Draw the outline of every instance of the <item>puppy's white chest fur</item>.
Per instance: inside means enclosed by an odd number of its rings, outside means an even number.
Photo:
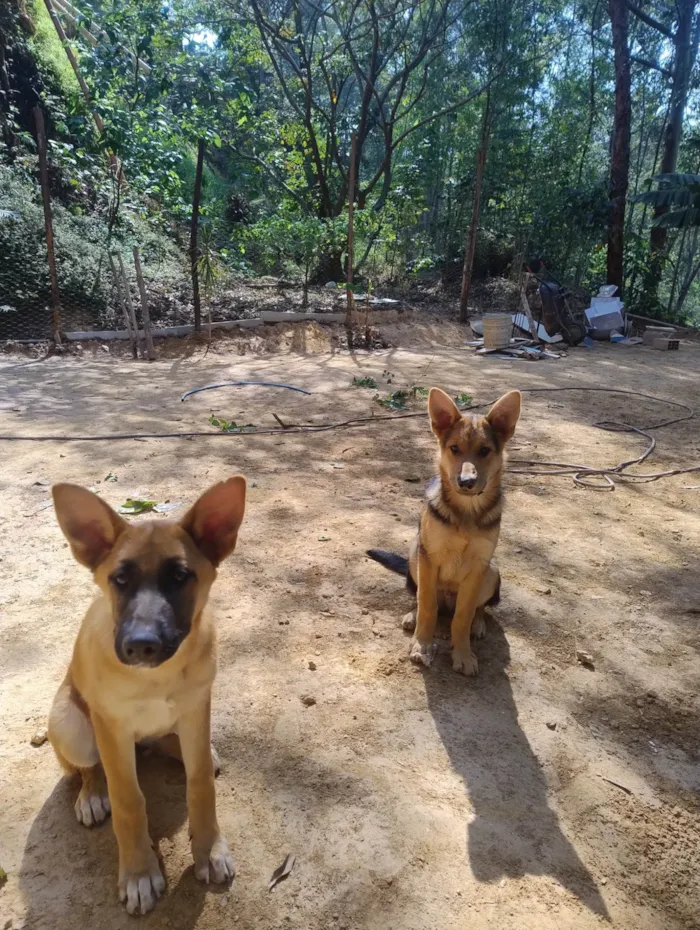
[[[131,704],[128,714],[129,719],[135,723],[135,741],[162,736],[175,730],[177,721],[181,711],[175,699],[170,697],[153,697],[148,699],[134,700]]]

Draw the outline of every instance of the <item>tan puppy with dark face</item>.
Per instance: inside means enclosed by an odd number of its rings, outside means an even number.
[[[149,836],[145,802],[137,780],[135,745],[144,740],[159,740],[163,750],[183,760],[187,777],[187,804],[196,877],[206,882],[225,882],[234,876],[234,864],[216,818],[213,756],[210,741],[210,693],[216,670],[216,640],[213,619],[205,608],[218,564],[234,550],[245,507],[245,479],[238,475],[209,489],[178,523],[151,521],[131,526],[93,493],[80,487],[60,483],[52,490],[59,523],[77,561],[91,569],[100,591],[81,624],[68,673],[54,700],[49,720],[49,737],[62,767],[83,777],[75,810],[79,821],[88,826],[101,822],[111,810],[119,851],[119,895],[130,914],[150,912],[164,888],[164,880]]]
[[[438,474],[428,486],[419,532],[411,548],[408,559],[380,550],[369,550],[368,555],[390,569],[406,576],[408,589],[417,594],[417,609],[404,618],[404,629],[415,629],[410,654],[412,660],[430,666],[434,653],[433,639],[439,608],[453,610],[451,630],[453,669],[467,675],[476,675],[479,666],[470,646],[470,635],[481,637],[485,630],[484,606],[498,602],[500,575],[492,560],[498,542],[503,504],[502,477],[505,444],[512,437],[520,412],[521,394],[513,390],[498,400],[485,417],[462,414],[449,396],[434,387],[429,393],[428,408],[432,429],[438,440]]]

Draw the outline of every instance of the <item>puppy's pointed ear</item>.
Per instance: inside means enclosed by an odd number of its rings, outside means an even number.
[[[64,483],[53,486],[52,491],[55,510],[59,525],[69,543],[73,554],[76,560],[93,571],[107,556],[112,549],[118,538],[129,525],[111,507],[94,493],[80,486]]]
[[[513,435],[521,410],[521,395],[519,391],[513,390],[502,396],[492,407],[485,417],[502,443],[507,442]]]
[[[439,439],[456,423],[461,419],[461,413],[450,397],[440,389],[436,388],[431,388],[428,400],[428,410],[431,422],[432,431]]]
[[[188,533],[200,550],[215,567],[235,549],[238,530],[243,519],[245,508],[246,482],[243,476],[237,475],[217,484],[203,494],[187,513],[180,522],[181,527]]]

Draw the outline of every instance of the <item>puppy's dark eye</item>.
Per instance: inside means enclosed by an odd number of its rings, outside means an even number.
[[[111,579],[113,583],[116,587],[120,589],[124,589],[128,586],[129,580],[128,573],[124,569],[120,569],[112,575]]]
[[[478,453],[481,458],[485,458],[489,455],[491,451],[490,447],[486,446],[482,446],[479,450],[479,453]]]
[[[191,574],[189,570],[182,566],[177,566],[173,568],[171,575],[172,580],[177,584],[184,584],[189,578]]]
[[[460,454],[460,449],[459,445],[455,444],[453,444],[450,448],[451,452],[456,455]]]

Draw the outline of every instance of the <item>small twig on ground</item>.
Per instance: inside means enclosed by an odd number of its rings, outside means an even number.
[[[628,795],[632,796],[633,794],[632,790],[623,784],[619,782],[605,776],[597,772],[598,777],[610,784],[618,788],[624,792]]]

